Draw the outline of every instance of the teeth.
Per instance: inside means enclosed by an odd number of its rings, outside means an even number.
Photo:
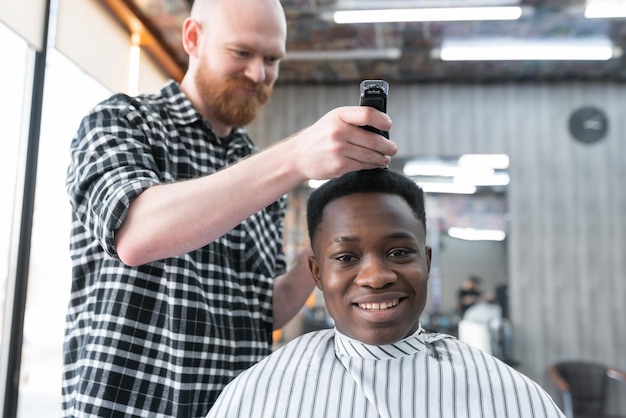
[[[383,310],[394,307],[398,305],[399,301],[400,300],[396,299],[391,301],[379,303],[360,303],[359,306],[360,308],[368,310]]]

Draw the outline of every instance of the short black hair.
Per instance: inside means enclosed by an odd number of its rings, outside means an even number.
[[[307,222],[309,237],[312,244],[322,220],[322,214],[325,207],[334,200],[349,195],[359,193],[385,193],[398,195],[403,198],[426,230],[426,220],[423,190],[413,181],[404,175],[389,169],[382,168],[350,172],[338,178],[333,179],[325,183],[310,194],[307,204]]]

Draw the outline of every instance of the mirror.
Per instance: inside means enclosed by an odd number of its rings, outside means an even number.
[[[463,283],[470,275],[481,277],[481,290],[490,291],[508,283],[507,238],[508,234],[507,197],[509,159],[507,155],[497,154],[482,155],[473,154],[460,156],[419,156],[408,158],[394,158],[389,168],[403,173],[412,178],[424,189],[427,219],[427,243],[433,248],[433,260],[431,266],[428,301],[421,319],[424,329],[456,335],[460,317],[457,311],[457,294]],[[301,187],[291,192],[288,212],[285,222],[285,251],[289,260],[293,260],[298,250],[306,241],[306,200],[310,191],[309,187]],[[321,293],[316,290],[301,313],[278,338],[285,342],[304,332],[333,326],[326,314]]]
[[[431,267],[429,297],[426,312],[444,322],[431,325],[442,331],[451,331],[457,321],[457,294],[463,283],[470,276],[478,276],[481,280],[481,291],[495,291],[497,287],[508,282],[508,273],[506,239],[508,233],[506,193],[510,178],[508,173],[509,159],[505,154],[468,154],[454,157],[428,156],[398,159],[392,168],[414,179],[425,190],[428,236],[428,241],[433,249],[433,261]]]

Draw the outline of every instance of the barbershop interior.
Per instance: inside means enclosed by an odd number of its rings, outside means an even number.
[[[581,417],[579,396],[596,396],[606,416],[626,418],[626,188],[626,60],[626,0],[281,0],[287,20],[287,52],[269,102],[246,128],[258,149],[266,148],[313,123],[333,107],[359,105],[362,80],[386,81],[386,111],[394,123],[388,135],[399,147],[388,168],[412,177],[425,191],[428,244],[432,249],[427,305],[419,320],[425,331],[442,332],[485,350],[540,384],[569,417]],[[64,325],[71,285],[70,208],[65,185],[71,140],[82,117],[97,103],[118,92],[129,94],[157,93],[168,79],[182,80],[189,58],[182,46],[181,29],[193,0],[30,0],[21,2],[0,2],[0,47],[4,58],[0,71],[1,117],[5,149],[0,155],[0,404],[5,418],[60,417]],[[288,193],[283,248],[288,265],[308,242],[305,199],[320,183],[310,180]],[[306,332],[333,327],[321,292],[316,288],[298,314],[272,336],[275,349]],[[477,295],[470,306],[461,307],[461,292]]]

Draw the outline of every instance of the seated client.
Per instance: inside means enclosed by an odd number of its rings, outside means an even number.
[[[314,255],[309,260],[310,269],[335,325],[334,329],[315,331],[295,339],[240,375],[225,388],[208,416],[213,417],[360,417],[424,417],[439,418],[462,417],[564,417],[549,395],[536,383],[497,359],[444,334],[424,332],[418,320],[426,304],[431,250],[426,244],[426,227],[423,191],[411,180],[389,169],[376,169],[349,173],[326,183],[310,195],[307,208],[308,228]]]

